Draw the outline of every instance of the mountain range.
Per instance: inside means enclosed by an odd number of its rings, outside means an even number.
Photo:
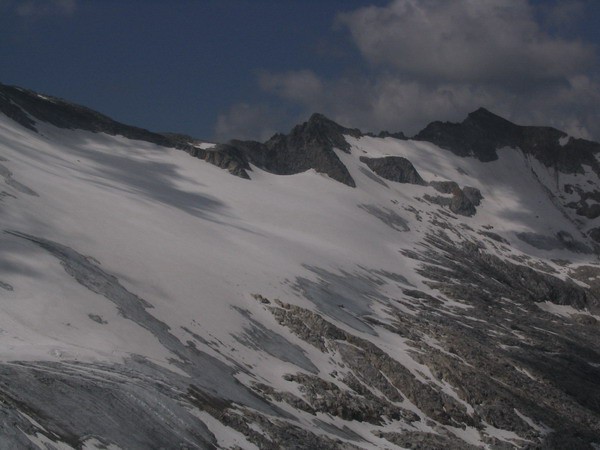
[[[433,122],[411,138],[399,132],[368,133],[341,125],[320,114],[264,142],[235,140],[216,144],[180,134],[154,132],[120,123],[92,110],[55,97],[12,86],[0,86],[0,448],[85,449],[207,448],[246,449],[598,449],[600,440],[600,145],[548,127],[517,125],[481,107],[459,123]]]

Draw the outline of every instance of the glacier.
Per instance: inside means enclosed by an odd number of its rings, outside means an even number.
[[[525,141],[506,139],[486,110],[468,117],[493,144],[466,130],[459,141],[439,123],[414,137],[366,134],[339,126],[320,115],[266,143],[211,144],[182,136],[159,135],[125,125],[61,100],[1,85],[0,129],[0,448],[363,448],[499,448],[593,448],[600,443],[600,265],[594,231],[600,224],[592,208],[600,193],[599,144],[573,139],[553,129],[522,130]],[[542,148],[552,138],[555,159],[531,143],[530,131]],[[420,178],[389,175],[408,168],[407,161]]]

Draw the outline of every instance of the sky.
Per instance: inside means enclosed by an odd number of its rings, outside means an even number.
[[[600,0],[88,0],[0,0],[0,82],[32,89],[90,107],[120,121],[152,130],[185,133],[204,140],[225,141],[232,138],[265,140],[276,132],[287,132],[295,124],[306,120],[314,112],[321,112],[344,126],[375,132],[385,130],[413,135],[433,120],[459,121],[481,106],[520,124],[553,126],[578,137],[600,140]]]

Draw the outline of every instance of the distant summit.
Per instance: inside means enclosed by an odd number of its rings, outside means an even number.
[[[361,130],[345,128],[320,113],[315,113],[305,122],[294,127],[289,134],[276,134],[264,143],[233,140],[226,144],[218,145],[217,150],[228,154],[243,155],[246,161],[262,169],[275,174],[286,175],[296,174],[313,169],[351,187],[356,187],[355,182],[346,168],[334,152],[334,148],[350,153],[350,146],[343,136],[349,135],[356,137],[362,136]]]
[[[460,156],[473,156],[484,162],[498,160],[497,149],[505,147],[520,148],[523,152],[533,155],[548,167],[556,167],[567,173],[581,172],[583,163],[596,168],[598,163],[594,155],[600,151],[600,145],[594,142],[570,137],[565,133],[554,128],[537,126],[523,126],[517,125],[483,108],[480,108],[468,115],[466,119],[460,123],[442,122],[438,121],[430,123],[412,139],[431,142]]]

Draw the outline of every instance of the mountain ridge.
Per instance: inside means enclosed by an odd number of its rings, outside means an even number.
[[[242,141],[214,144],[181,135],[122,129],[104,117],[26,92],[17,104],[0,95],[0,100],[0,205],[0,416],[0,448],[45,448],[342,449],[479,449],[502,450],[593,449],[600,441],[600,175],[585,159],[597,157],[592,148],[562,164],[553,154],[574,149],[563,135],[545,128],[520,127],[481,109],[472,113],[460,124],[432,125],[433,142],[388,133],[372,134],[344,127],[319,114],[266,142]],[[482,162],[477,154],[489,155],[491,141],[497,158]],[[524,142],[525,150],[499,144]],[[468,146],[442,149],[443,143]]]
[[[58,127],[121,135],[128,138],[144,140],[159,145],[177,148],[228,170],[235,175],[248,178],[249,164],[283,175],[297,173],[313,168],[351,187],[354,182],[340,165],[331,149],[337,148],[348,153],[349,147],[343,136],[376,136],[354,128],[347,128],[319,113],[313,113],[308,120],[293,127],[288,134],[278,133],[264,142],[233,140],[217,145],[215,149],[223,154],[217,158],[213,153],[194,146],[195,138],[175,133],[158,133],[115,121],[109,117],[86,107],[74,104],[60,98],[39,94],[33,91],[0,83],[0,110],[26,128],[35,131],[35,123],[31,117],[50,123]],[[600,153],[600,144],[592,141],[570,137],[564,132],[551,127],[518,125],[481,107],[471,113],[460,123],[433,121],[410,139],[400,132],[391,133],[384,130],[377,136],[420,140],[433,143],[460,156],[473,156],[483,161],[493,161],[497,159],[497,149],[506,146],[518,147],[526,153],[531,154],[548,166],[555,166],[570,173],[582,172],[582,164],[590,165],[596,172],[600,170],[595,154]]]

